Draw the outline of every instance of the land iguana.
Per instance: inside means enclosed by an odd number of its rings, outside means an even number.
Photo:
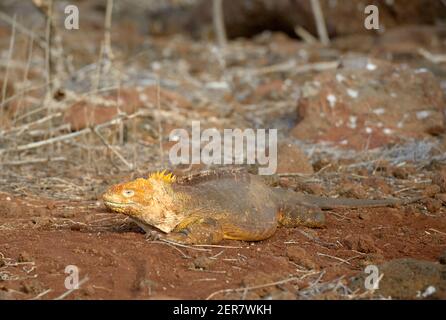
[[[290,227],[304,226],[316,228],[322,228],[325,224],[324,210],[339,208],[365,208],[404,205],[420,200],[421,198],[411,199],[406,201],[397,199],[375,200],[328,198],[302,194],[287,189],[271,187],[259,176],[238,170],[224,170],[220,171],[209,171],[183,178],[176,178],[172,173],[158,172],[150,175],[148,179],[140,178],[133,181],[112,186],[103,196],[104,205],[115,212],[125,214],[131,218],[148,234],[154,234],[154,227],[162,232],[161,237],[175,242],[189,244],[215,244],[224,239],[251,241],[259,241],[271,237],[279,226]]]

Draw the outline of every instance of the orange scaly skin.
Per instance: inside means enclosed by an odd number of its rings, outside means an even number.
[[[278,226],[293,227],[301,226],[316,227],[323,227],[325,223],[325,216],[321,209],[340,208],[377,207],[409,203],[417,200],[404,202],[397,200],[379,200],[333,199],[306,195],[279,188],[272,188],[266,185],[261,177],[242,171],[222,171],[206,172],[177,181],[173,176],[164,172],[151,175],[148,179],[139,178],[133,181],[112,186],[103,196],[104,204],[115,212],[124,214],[130,217],[149,234],[153,232],[153,226],[163,232],[163,238],[181,243],[192,244],[215,244],[224,239],[251,241],[260,241],[272,236]]]

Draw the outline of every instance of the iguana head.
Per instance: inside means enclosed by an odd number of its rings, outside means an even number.
[[[150,175],[148,179],[141,178],[128,182],[115,185],[110,188],[103,196],[104,204],[110,209],[115,212],[124,214],[136,220],[139,224],[148,225],[155,227],[166,233],[171,232],[184,218],[175,205],[175,194],[172,188],[172,184],[176,181],[174,176],[163,171]]]

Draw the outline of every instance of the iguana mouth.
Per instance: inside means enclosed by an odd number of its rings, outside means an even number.
[[[122,203],[110,201],[104,201],[104,204],[108,206],[117,207],[125,207],[133,204],[135,203]]]

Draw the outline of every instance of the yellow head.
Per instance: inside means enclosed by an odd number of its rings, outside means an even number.
[[[181,214],[175,211],[174,194],[171,184],[175,182],[175,178],[171,173],[168,174],[164,171],[151,174],[148,179],[140,178],[133,181],[112,186],[103,196],[104,204],[110,209],[115,212],[124,214],[134,219],[140,226],[149,225],[155,227],[167,233],[171,231],[180,223],[183,218]]]

